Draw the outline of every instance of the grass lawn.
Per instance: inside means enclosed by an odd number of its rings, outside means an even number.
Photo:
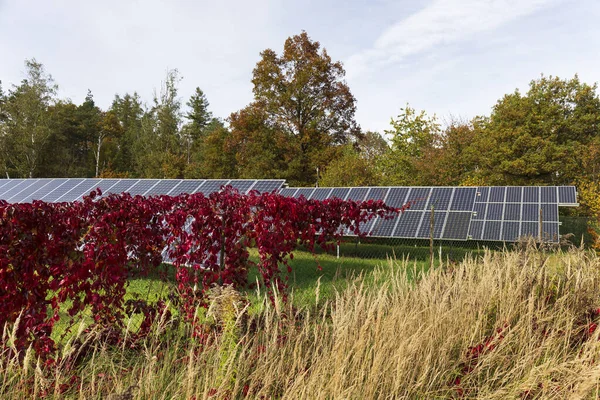
[[[358,257],[358,253],[354,256],[342,256],[338,258],[334,255],[321,252],[315,255],[301,250],[294,252],[294,258],[290,262],[292,273],[282,272],[283,278],[287,277],[289,288],[293,296],[293,304],[298,307],[315,305],[317,286],[319,293],[319,301],[332,298],[336,290],[343,290],[349,282],[360,275],[367,275],[378,267],[387,268],[392,268],[386,256],[393,257],[393,253],[388,246],[366,245],[361,245],[371,254],[371,258]],[[158,278],[153,277],[130,279],[126,299],[146,299],[153,302],[169,290],[169,285],[173,285],[173,282],[165,283]],[[425,260],[415,259],[409,256],[411,269],[409,272],[428,270],[429,262]],[[252,268],[249,275],[249,282],[253,283],[261,279],[257,269]],[[256,300],[259,296],[255,290],[248,290],[247,294],[251,300]],[[351,244],[341,248],[346,254],[350,253],[355,245]],[[258,257],[256,250],[251,248],[251,259],[257,263]],[[385,247],[389,253],[381,251]]]

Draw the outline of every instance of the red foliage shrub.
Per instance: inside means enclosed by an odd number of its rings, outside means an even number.
[[[380,201],[357,202],[332,199],[323,201],[289,198],[273,193],[244,195],[229,187],[207,197],[201,194],[143,198],[126,194],[109,196],[97,199],[99,192],[93,192],[81,202],[52,204],[36,201],[31,204],[10,204],[0,201],[0,303],[4,307],[0,316],[0,327],[6,326],[12,330],[17,322],[15,348],[22,352],[32,343],[36,352],[50,362],[56,345],[50,336],[55,323],[65,310],[72,318],[89,306],[96,323],[117,333],[122,326],[126,312],[142,309],[147,316],[158,315],[165,307],[160,301],[153,312],[148,304],[125,304],[124,297],[128,278],[133,274],[144,274],[151,267],[157,267],[166,255],[175,267],[184,315],[192,319],[196,307],[206,305],[205,291],[214,284],[233,284],[239,287],[246,285],[248,270],[255,265],[249,261],[248,246],[256,246],[259,256],[258,269],[267,288],[286,289],[280,274],[280,265],[289,268],[288,259],[299,244],[313,251],[317,246],[330,249],[346,230],[360,235],[359,226],[375,216],[390,218],[401,210],[388,207]],[[148,331],[151,321],[145,318],[142,333]]]

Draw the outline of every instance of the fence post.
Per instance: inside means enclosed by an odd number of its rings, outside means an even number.
[[[434,265],[434,207],[432,204],[431,208],[430,225],[430,269],[433,269]]]
[[[538,238],[541,245],[543,241],[543,212],[541,207],[540,206],[539,213],[539,233]]]

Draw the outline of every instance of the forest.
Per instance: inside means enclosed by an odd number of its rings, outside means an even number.
[[[90,91],[80,105],[57,96],[58,86],[42,63],[34,58],[25,60],[25,78],[19,83],[0,83],[0,174],[7,178],[51,177],[221,178],[285,178],[290,185],[323,186],[397,185],[577,185],[585,213],[600,215],[600,100],[596,83],[583,83],[577,75],[565,79],[546,74],[532,80],[526,92],[515,91],[502,96],[488,113],[471,119],[442,119],[400,103],[398,115],[391,117],[388,129],[383,132],[363,131],[355,119],[357,101],[345,80],[345,71],[341,62],[332,60],[325,48],[303,32],[286,39],[281,54],[269,48],[262,51],[252,74],[254,100],[241,110],[234,111],[224,120],[213,117],[208,99],[200,87],[188,100],[179,97],[180,72],[169,69],[150,103],[145,103],[136,92],[116,94],[109,109],[98,108]]]

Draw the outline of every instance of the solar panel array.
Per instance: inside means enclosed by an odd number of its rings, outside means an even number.
[[[261,192],[271,192],[279,189],[284,185],[284,180],[191,180],[171,179],[97,179],[75,178],[46,178],[42,179],[6,179],[0,180],[0,200],[5,200],[10,203],[26,203],[35,200],[42,200],[48,202],[67,202],[80,200],[96,188],[100,188],[103,194],[120,193],[127,192],[133,195],[149,196],[154,195],[176,195],[184,193],[202,193],[206,195],[219,190],[224,185],[230,185],[244,193],[254,190]]]
[[[548,187],[365,187],[343,188],[285,188],[280,190],[280,194],[292,197],[322,200],[335,197],[345,200],[383,200],[388,206],[399,207],[405,204],[410,204],[409,209],[397,217],[387,220],[378,217],[361,227],[361,231],[376,237],[417,238],[428,238],[430,234],[431,207],[434,209],[434,239],[463,240],[516,241],[519,237],[529,235],[538,237],[540,233],[540,216],[543,221],[541,236],[548,241],[558,241],[559,233],[558,206],[578,206],[575,186]]]

